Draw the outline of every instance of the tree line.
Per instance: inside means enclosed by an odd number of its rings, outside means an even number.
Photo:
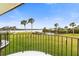
[[[54,28],[52,29],[47,29],[45,26],[42,31],[43,33],[47,33],[45,32],[49,33],[47,32],[58,34],[60,34],[67,33],[65,34],[70,33],[74,33],[72,34],[77,33],[79,33],[79,25],[75,25],[77,24],[74,22],[72,22],[68,25],[72,28],[70,28],[67,26],[66,26],[63,28],[59,27],[59,24],[57,23],[54,24]],[[26,30],[26,25],[30,23],[31,25],[31,33],[33,28],[33,23],[36,21],[32,18],[28,18],[30,19],[20,21],[20,24],[23,25],[25,30]],[[17,29],[16,26],[8,27],[10,26],[7,26],[0,28],[0,30],[16,30]]]
[[[58,34],[64,34],[64,33],[66,34],[71,33],[76,34],[74,33],[79,33],[79,25],[75,25],[77,24],[74,22],[73,22],[68,25],[72,28],[70,28],[67,26],[66,26],[63,28],[59,27],[59,25],[60,24],[56,23],[54,25],[55,28],[51,29],[47,29],[46,27],[43,28],[43,32],[46,33],[46,32],[49,33],[47,32]]]

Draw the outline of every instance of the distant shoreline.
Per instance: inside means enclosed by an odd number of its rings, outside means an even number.
[[[31,32],[31,28],[30,30],[28,29],[24,30],[23,28],[23,30],[21,29],[19,30],[0,30],[0,33],[12,32]],[[32,29],[32,32],[42,32],[42,29]]]

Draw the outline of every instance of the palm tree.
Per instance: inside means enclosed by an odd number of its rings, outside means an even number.
[[[44,27],[43,29],[44,35],[46,32],[46,27]]]
[[[65,28],[67,34],[68,30],[68,26],[63,27]]]
[[[28,23],[31,23],[31,32],[32,32],[34,20],[35,19],[31,18],[28,20]]]
[[[57,33],[57,32],[59,24],[57,23],[54,24],[56,31],[56,35]]]
[[[73,22],[69,24],[72,28],[72,29],[74,35],[74,26],[75,26],[77,25]]]
[[[27,20],[23,20],[22,19],[21,24],[24,25],[25,30],[26,28]]]

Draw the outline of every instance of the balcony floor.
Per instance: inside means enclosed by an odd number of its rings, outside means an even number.
[[[51,56],[51,55],[43,53],[44,52],[34,51],[26,51],[24,52],[20,52],[8,55],[9,56]]]

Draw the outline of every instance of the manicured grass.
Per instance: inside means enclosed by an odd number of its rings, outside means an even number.
[[[6,55],[14,53],[21,52],[22,50],[22,52],[31,50],[44,52],[44,53],[48,54],[46,53],[53,55],[57,55],[61,56],[61,55],[65,56],[66,55],[70,56],[71,55],[76,56],[77,54],[77,39],[73,38],[72,38],[63,37],[56,35],[55,36],[51,35],[39,34],[41,35],[36,34],[26,33],[20,33],[12,34],[14,33],[9,33],[8,38],[8,39],[10,42],[10,44],[4,48],[2,49],[1,53],[2,55]],[[69,36],[69,37],[73,35],[71,34],[66,34],[68,35],[62,34],[65,36]],[[77,36],[79,35],[79,34],[76,34],[78,35],[74,35]],[[66,39],[66,38],[67,38],[67,42]],[[72,46],[71,44],[72,42]]]

